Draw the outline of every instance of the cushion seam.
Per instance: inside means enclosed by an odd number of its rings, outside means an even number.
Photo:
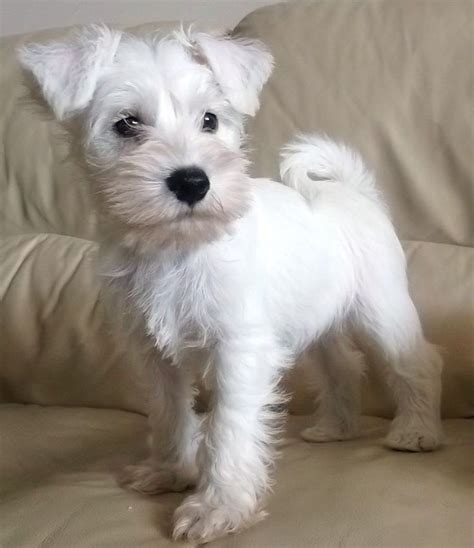
[[[13,234],[5,235],[1,235],[0,238],[5,239],[12,237],[33,236],[56,236],[73,239],[90,243],[98,245],[97,244],[101,243],[97,240],[95,240],[78,236],[53,232],[26,232],[24,233]],[[452,246],[470,249],[474,248],[474,245],[457,243],[453,242],[441,242],[426,240],[406,238],[400,238],[401,243],[424,243],[438,245],[448,246]]]

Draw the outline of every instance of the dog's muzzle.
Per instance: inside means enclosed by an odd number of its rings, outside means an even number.
[[[190,206],[191,206],[204,198],[210,187],[209,179],[204,171],[197,167],[188,167],[186,168],[181,168],[172,172],[170,176],[166,178],[166,183],[168,187],[176,196],[178,200],[185,202]]]

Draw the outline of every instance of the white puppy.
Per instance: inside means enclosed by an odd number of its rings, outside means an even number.
[[[261,42],[192,32],[136,37],[96,25],[80,30],[66,42],[24,46],[19,55],[23,66],[32,73],[47,104],[70,131],[98,204],[103,229],[102,256],[109,289],[120,306],[118,314],[135,340],[140,340],[147,360],[155,364],[150,418],[153,435],[151,457],[126,469],[121,482],[138,491],[151,493],[197,486],[175,512],[173,535],[201,542],[245,527],[263,517],[262,503],[271,483],[273,420],[282,406],[278,384],[283,370],[298,358],[310,358],[317,344],[324,349],[325,359],[320,375],[319,421],[302,435],[309,441],[344,440],[358,434],[360,360],[355,360],[346,334],[357,331],[381,351],[383,370],[397,403],[397,414],[387,439],[389,447],[413,451],[433,450],[440,443],[440,357],[424,338],[417,313],[408,292],[404,255],[374,181],[357,154],[345,146],[317,136],[301,137],[284,150],[281,171],[285,185],[248,176],[245,156],[241,149],[244,117],[256,114],[259,93],[272,71],[272,58]],[[202,422],[193,409],[193,382],[197,355],[213,394],[212,409]]]

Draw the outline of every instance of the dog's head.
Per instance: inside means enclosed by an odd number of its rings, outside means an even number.
[[[179,31],[166,36],[139,37],[125,34],[100,25],[93,25],[79,30],[65,42],[27,45],[20,50],[20,62],[34,77],[42,95],[55,115],[70,130],[91,178],[101,209],[113,222],[122,238],[132,244],[146,238],[160,243],[212,239],[248,208],[250,189],[246,169],[247,163],[241,149],[244,116],[254,116],[259,106],[258,96],[272,69],[272,58],[261,42],[195,32]]]

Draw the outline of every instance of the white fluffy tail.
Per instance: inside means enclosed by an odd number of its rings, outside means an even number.
[[[368,170],[359,154],[344,144],[333,141],[326,137],[312,134],[314,135],[301,135],[284,147],[281,154],[280,174],[284,183],[296,190],[308,200],[312,200],[321,189],[321,184],[316,181],[338,182],[348,186],[365,196],[380,203],[381,201],[379,193],[375,185],[374,175]]]

